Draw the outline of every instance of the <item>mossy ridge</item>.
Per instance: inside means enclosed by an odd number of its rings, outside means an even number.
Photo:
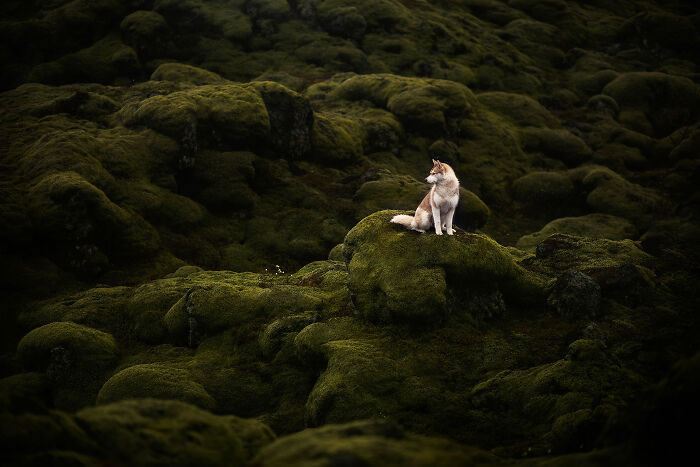
[[[484,235],[458,233],[453,237],[441,237],[430,235],[421,235],[415,232],[403,231],[388,221],[400,211],[382,211],[366,217],[346,235],[343,253],[349,268],[349,288],[355,304],[367,319],[382,322],[403,322],[434,325],[442,322],[449,315],[448,298],[452,281],[462,281],[502,290],[513,303],[535,301],[542,297],[547,280],[530,274],[516,264],[506,249]],[[406,277],[405,271],[410,271],[410,276]],[[452,313],[460,312],[455,308]]]

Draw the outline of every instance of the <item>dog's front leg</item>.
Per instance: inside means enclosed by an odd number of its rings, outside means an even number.
[[[449,235],[453,235],[453,230],[452,226],[453,218],[456,208],[457,207],[452,207],[448,212],[446,216],[446,220],[447,234]]]
[[[436,207],[432,207],[432,211],[435,230],[436,235],[442,235],[441,221],[440,214],[440,209]]]

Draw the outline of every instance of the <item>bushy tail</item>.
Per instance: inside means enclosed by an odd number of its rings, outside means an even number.
[[[392,218],[390,222],[395,223],[402,225],[407,228],[411,228],[411,226],[414,220],[414,216],[404,215],[397,215]]]

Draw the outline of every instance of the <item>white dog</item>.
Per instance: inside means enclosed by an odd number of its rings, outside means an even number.
[[[425,181],[433,185],[418,207],[414,216],[402,215],[394,216],[390,221],[404,226],[409,229],[424,232],[434,225],[436,235],[442,235],[442,228],[445,227],[448,235],[453,235],[452,221],[459,199],[459,182],[454,171],[448,164],[433,160],[434,165]]]

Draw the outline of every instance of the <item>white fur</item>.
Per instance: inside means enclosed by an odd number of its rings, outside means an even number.
[[[425,180],[433,186],[417,209],[414,216],[402,215],[394,216],[390,222],[399,224],[409,229],[424,232],[434,226],[436,235],[442,235],[442,229],[445,228],[448,235],[454,235],[452,222],[459,199],[459,182],[451,167],[447,166],[446,172],[431,173]],[[434,161],[435,167],[442,167],[439,162]]]

